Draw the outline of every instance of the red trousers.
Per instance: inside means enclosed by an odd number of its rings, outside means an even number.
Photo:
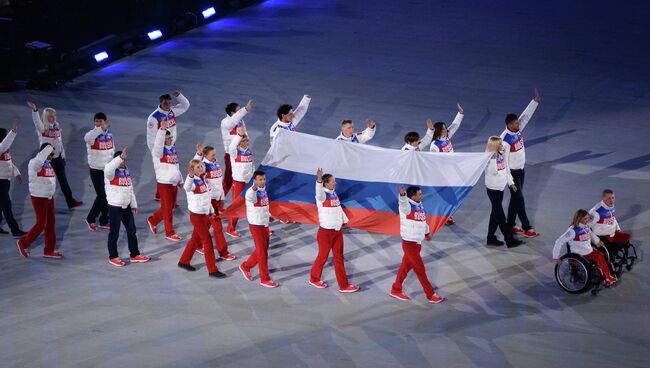
[[[41,198],[32,196],[31,199],[36,218],[36,224],[20,239],[25,248],[29,247],[43,231],[45,235],[45,241],[44,252],[51,252],[55,251],[56,240],[55,223],[55,219],[54,198]]]
[[[258,265],[260,277],[262,282],[271,281],[268,270],[268,253],[269,241],[270,239],[268,226],[248,225],[255,244],[255,250],[250,256],[242,265],[245,269],[249,270],[257,265]]]
[[[604,278],[610,278],[611,274],[606,260],[604,256],[601,252],[595,250],[588,254],[583,256],[587,259],[595,262],[597,267],[601,273]]]
[[[606,240],[611,243],[622,244],[626,244],[630,242],[631,236],[630,234],[619,231],[616,231],[614,235],[612,236],[604,236],[605,240]]]
[[[396,279],[392,287],[392,293],[401,293],[403,283],[411,269],[414,271],[423,288],[425,294],[427,298],[432,297],[435,293],[434,289],[428,279],[423,261],[420,254],[421,248],[421,244],[402,240],[402,245],[404,255]]]
[[[236,181],[232,181],[232,198],[233,202],[241,193],[245,187],[247,183]],[[230,232],[234,232],[238,221],[238,218],[234,217],[230,217],[228,221],[227,231]]]
[[[225,167],[223,179],[222,183],[223,187],[224,195],[226,195],[231,188],[233,184],[232,171],[232,167],[229,153],[225,153],[224,156],[224,163]]]
[[[157,183],[157,189],[160,195],[160,207],[158,211],[152,215],[152,221],[155,226],[162,221],[164,222],[165,231],[167,236],[175,234],[173,227],[173,217],[174,199],[176,198],[178,191],[177,185]]]
[[[340,289],[348,287],[349,285],[344,264],[343,249],[344,243],[342,230],[335,231],[337,230],[325,229],[320,226],[317,233],[318,253],[311,270],[310,281],[315,282],[320,281],[324,264],[325,264],[329,256],[330,250],[332,251],[333,255],[336,278]]]
[[[193,226],[193,233],[184,250],[179,262],[185,264],[190,264],[193,255],[198,247],[203,247],[207,270],[212,273],[217,271],[216,260],[209,231],[210,225],[210,220],[208,215],[196,214],[190,212],[190,220]]]
[[[212,227],[213,231],[214,240],[216,248],[220,256],[224,257],[229,254],[228,247],[223,231],[222,223],[220,218],[215,216],[210,219],[210,223]],[[216,215],[218,215],[223,210],[224,202],[223,200],[218,200],[212,199],[211,203]]]

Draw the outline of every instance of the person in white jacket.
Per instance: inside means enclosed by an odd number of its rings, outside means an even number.
[[[485,151],[491,153],[492,157],[485,169],[485,184],[488,196],[491,203],[491,210],[488,228],[487,241],[487,245],[501,246],[505,243],[497,239],[495,234],[498,226],[504,236],[506,243],[509,248],[518,246],[524,242],[515,238],[511,227],[507,225],[504,211],[502,205],[504,189],[507,185],[514,193],[517,189],[511,175],[506,157],[502,153],[503,147],[502,138],[495,136],[491,136],[487,142]]]
[[[87,156],[91,179],[96,194],[96,198],[85,220],[88,227],[93,232],[99,229],[110,229],[109,220],[105,189],[104,184],[104,168],[113,158],[115,151],[115,145],[113,135],[109,130],[110,122],[107,117],[103,112],[99,112],[94,115],[94,127],[84,135],[84,141],[86,142]],[[99,226],[97,225],[96,220],[99,215]]]
[[[617,278],[611,274],[606,259],[602,253],[593,249],[592,244],[595,244],[601,248],[605,246],[597,235],[590,231],[589,224],[590,217],[588,212],[583,209],[579,209],[574,214],[571,225],[555,242],[552,253],[553,260],[557,264],[561,264],[562,262],[560,253],[565,245],[568,244],[572,253],[580,254],[587,259],[595,262],[597,267],[604,279],[605,286],[609,286],[617,282]]]
[[[114,153],[112,160],[107,163],[103,169],[110,224],[107,246],[109,254],[109,264],[118,267],[124,266],[125,262],[119,257],[117,247],[117,242],[119,238],[120,227],[120,223],[124,225],[127,235],[131,263],[143,263],[149,261],[150,257],[140,254],[136,232],[136,228],[134,219],[134,215],[138,214],[138,207],[133,187],[132,177],[126,163],[127,154],[128,154],[126,146],[122,151],[118,151]]]
[[[307,112],[312,98],[308,95],[304,95],[297,108],[294,110],[292,106],[288,104],[284,104],[279,107],[277,111],[277,116],[278,120],[274,123],[270,129],[270,138],[271,144],[281,129],[282,130],[295,131],[297,127]]]
[[[0,128],[0,223],[4,216],[12,234],[15,237],[21,237],[26,234],[19,226],[13,215],[11,198],[10,197],[11,179],[15,177],[16,183],[22,184],[22,176],[18,168],[13,164],[10,148],[16,136],[19,123],[15,118],[12,123],[12,128],[8,131],[4,128]],[[0,234],[7,234],[9,233],[0,227]]]
[[[434,131],[430,147],[430,151],[443,153],[454,152],[454,151],[451,139],[460,126],[464,116],[464,110],[458,102],[456,105],[458,111],[454,119],[449,127],[443,122],[436,122],[434,125]]]
[[[525,163],[525,146],[522,132],[532,117],[541,100],[538,90],[534,88],[534,97],[519,117],[516,114],[510,113],[505,117],[506,128],[501,135],[503,141],[505,156],[509,164],[510,169],[517,191],[511,191],[511,196],[508,208],[507,221],[515,233],[522,234],[527,237],[534,237],[540,235],[530,223],[526,211],[523,191],[525,175],[524,167]],[[521,223],[521,227],[516,226],[516,220],[518,216]]]
[[[323,174],[323,169],[319,168],[316,173],[315,197],[318,210],[319,228],[317,233],[318,253],[311,270],[309,284],[320,289],[327,287],[327,283],[321,281],[323,267],[329,256],[330,251],[333,253],[335,272],[336,277],[340,293],[352,293],[359,290],[358,286],[349,284],[344,263],[343,251],[344,243],[342,227],[348,222],[348,218],[343,210],[339,199],[335,191],[336,185],[336,181],[334,176],[330,174]]]
[[[257,265],[259,269],[260,281],[260,285],[265,287],[272,288],[279,287],[278,283],[272,281],[269,275],[268,266],[268,250],[270,237],[269,230],[269,220],[270,216],[269,207],[269,199],[266,190],[266,177],[264,172],[256,170],[253,174],[253,184],[247,191],[245,195],[246,207],[246,213],[250,231],[255,245],[255,249],[248,259],[244,262],[240,264],[239,268],[246,280],[252,281],[250,270]]]
[[[23,257],[29,258],[29,248],[39,235],[44,232],[45,236],[45,244],[43,257],[58,259],[63,257],[62,253],[56,250],[56,238],[54,196],[56,185],[55,173],[51,163],[58,142],[54,141],[51,143],[45,143],[41,144],[38,154],[30,160],[28,165],[29,181],[29,190],[36,219],[36,224],[24,236],[17,240],[17,244],[19,251]]]
[[[152,233],[156,235],[157,231],[156,225],[162,220],[164,223],[166,235],[165,238],[172,241],[180,241],[183,239],[174,231],[173,224],[173,217],[174,199],[177,195],[178,188],[183,185],[183,180],[179,168],[178,157],[172,134],[168,129],[167,121],[163,121],[160,128],[157,132],[152,151],[152,156],[156,178],[158,191],[160,194],[160,209],[146,220]]]
[[[427,131],[424,137],[421,140],[418,132],[412,131],[407,133],[404,138],[405,144],[401,149],[402,150],[424,151],[430,144],[433,137],[434,129],[433,121],[429,118],[426,122],[427,126]]]
[[[416,186],[411,186],[405,191],[401,185],[398,189],[398,194],[400,225],[400,232],[404,254],[396,279],[392,286],[390,296],[399,300],[411,300],[408,296],[403,293],[403,283],[411,269],[414,271],[424,290],[425,295],[429,303],[436,304],[446,300],[436,293],[427,276],[425,266],[420,254],[422,240],[431,240],[427,220],[427,216],[423,205],[422,204],[423,195],[420,187]]]
[[[188,174],[184,183],[184,189],[186,193],[190,220],[193,226],[193,230],[192,235],[186,246],[177,266],[188,271],[196,271],[195,267],[191,266],[190,262],[196,250],[202,247],[206,263],[206,267],[210,277],[223,278],[227,276],[218,270],[216,264],[216,259],[209,232],[211,219],[216,216],[212,202],[212,190],[213,186],[208,183],[204,169],[204,164],[199,159],[192,159],[188,166]]]
[[[340,127],[341,132],[336,139],[355,143],[359,143],[363,144],[369,141],[374,137],[376,130],[376,123],[371,119],[366,119],[366,128],[361,132],[354,132],[354,123],[350,120],[342,120]]]
[[[62,137],[62,130],[56,116],[56,111],[52,108],[48,107],[43,110],[42,119],[39,113],[39,111],[35,103],[31,101],[27,101],[27,106],[32,110],[32,117],[37,135],[39,139],[39,144],[49,143],[57,147],[52,158],[51,163],[53,169],[61,187],[61,190],[65,197],[68,208],[72,208],[80,206],[84,203],[74,198],[68,182],[65,169],[66,163],[66,157]]]
[[[245,187],[252,177],[254,172],[253,157],[250,145],[250,139],[247,133],[247,128],[244,126],[237,128],[237,134],[232,140],[228,151],[231,162],[233,183],[232,184],[232,199],[233,201],[241,194]],[[228,221],[226,234],[236,239],[241,236],[236,230],[236,226],[238,222],[238,218],[232,216]]]
[[[233,139],[238,135],[237,130],[238,127],[245,127],[245,123],[243,119],[252,109],[253,105],[253,100],[249,100],[244,108],[240,108],[240,104],[233,102],[228,104],[225,108],[226,116],[221,121],[221,132],[224,148],[224,164],[225,166],[223,182],[223,187],[224,195],[227,195],[231,188],[233,183],[231,162],[230,155],[230,145]]]
[[[628,247],[631,239],[631,234],[620,231],[622,230],[616,218],[615,203],[615,195],[613,189],[604,189],[602,192],[601,201],[594,205],[589,212],[591,217],[590,224],[592,230],[604,243],[608,250],[610,255],[614,255],[622,248]]]
[[[204,166],[203,180],[207,183],[210,188],[211,198],[211,204],[213,208],[214,215],[209,218],[213,231],[215,245],[220,257],[228,261],[236,260],[236,256],[229,254],[228,245],[223,232],[223,228],[221,220],[218,216],[224,209],[224,201],[225,197],[223,187],[223,171],[217,159],[217,153],[215,148],[211,146],[204,147],[199,142],[194,159],[200,161]],[[196,251],[202,254],[204,251],[202,247],[198,247]]]

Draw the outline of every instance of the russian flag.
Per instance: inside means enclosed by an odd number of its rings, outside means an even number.
[[[435,233],[460,206],[482,174],[490,158],[490,153],[436,153],[390,149],[281,130],[258,169],[266,172],[266,189],[270,202],[270,214],[277,219],[318,225],[318,212],[315,200],[315,190],[316,172],[319,167],[336,177],[336,192],[343,208],[350,221],[347,226],[374,232],[399,236],[398,188],[416,185],[421,187],[424,197],[423,202],[431,232]],[[226,217],[245,217],[244,191],[221,216]]]

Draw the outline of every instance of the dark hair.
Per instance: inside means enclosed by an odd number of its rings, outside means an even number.
[[[211,146],[206,146],[204,147],[202,152],[204,156],[211,151],[215,150],[215,148]]]
[[[170,94],[164,94],[159,97],[159,102],[161,103],[166,100],[172,100],[172,98]]]
[[[421,190],[421,188],[417,186],[409,186],[406,191],[407,197],[410,198],[411,198],[418,193],[417,192]]]
[[[418,132],[413,131],[407,133],[404,138],[405,143],[409,143],[421,140]]]
[[[602,195],[603,197],[608,194],[614,194],[614,191],[611,189],[605,189],[602,191]]]
[[[0,128],[0,141],[4,140],[8,133],[7,129],[3,128]]]
[[[171,136],[171,132],[168,130],[166,130],[165,136]]]
[[[96,112],[98,113],[95,113],[93,120],[97,120],[100,119],[104,120],[108,120],[108,119],[105,113],[101,112]]]
[[[333,178],[333,175],[328,173],[327,174],[323,174],[321,178],[323,183],[323,184],[328,183],[331,178]]]
[[[122,153],[122,151],[116,151],[113,156],[113,158],[115,158],[121,155]]]
[[[512,113],[508,113],[505,118],[505,121],[506,125],[507,125],[518,119],[518,117],[516,114]]]
[[[345,121],[344,119],[341,123],[341,126],[348,124],[353,124],[352,120],[347,119]]]
[[[434,130],[433,139],[436,140],[440,138],[441,136],[443,127],[446,127],[446,124],[443,122],[436,122],[434,125]]]
[[[236,111],[238,106],[239,107],[240,106],[238,103],[232,102],[228,104],[227,104],[225,108],[225,113],[226,111],[227,115],[232,116]]]
[[[39,149],[39,152],[43,151],[47,146],[51,146],[54,147],[49,143],[45,143],[41,144],[41,145]]]
[[[289,113],[293,108],[292,106],[287,104],[284,104],[280,106],[277,111],[277,115],[278,119],[282,119],[282,115],[285,115]]]
[[[253,179],[255,179],[259,176],[265,176],[265,172],[264,172],[260,170],[256,170],[253,174]]]

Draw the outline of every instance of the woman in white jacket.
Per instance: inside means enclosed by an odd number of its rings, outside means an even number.
[[[118,257],[117,242],[119,237],[120,223],[124,225],[127,235],[131,263],[143,263],[149,261],[151,257],[141,255],[138,246],[134,217],[138,212],[138,207],[133,188],[132,180],[129,169],[126,164],[127,152],[126,146],[122,151],[115,152],[112,160],[106,164],[103,169],[110,224],[108,239],[109,263],[117,267],[121,267],[125,265],[124,261]]]
[[[507,160],[502,152],[503,148],[502,139],[496,136],[492,136],[488,139],[485,151],[491,153],[492,156],[485,170],[485,182],[487,193],[492,207],[489,221],[487,239],[487,244],[490,245],[500,246],[505,244],[497,238],[495,234],[498,226],[504,236],[506,244],[509,248],[518,246],[524,242],[514,238],[513,230],[507,225],[505,214],[502,207],[503,193],[505,187],[509,186],[513,192],[517,190],[509,169]]]
[[[76,200],[73,196],[68,182],[65,170],[66,162],[66,157],[62,139],[62,131],[59,123],[56,118],[56,111],[52,108],[48,107],[44,109],[41,118],[37,107],[34,102],[28,100],[27,105],[32,111],[32,117],[39,140],[40,145],[47,143],[54,145],[56,141],[56,149],[54,152],[51,164],[67,202],[68,208],[72,208],[80,206],[84,202]]]
[[[225,278],[227,275],[217,270],[215,255],[209,230],[211,221],[210,218],[216,216],[211,202],[212,200],[211,187],[206,180],[205,175],[204,165],[200,160],[194,159],[189,162],[188,169],[188,174],[184,183],[184,188],[186,193],[190,220],[193,226],[192,236],[188,242],[178,263],[178,267],[182,268],[188,271],[194,271],[197,269],[190,264],[193,255],[198,248],[202,247],[205,256],[206,266],[210,277],[221,278]]]
[[[0,223],[4,215],[11,232],[14,237],[20,237],[26,234],[19,226],[13,215],[11,199],[9,194],[11,185],[11,179],[15,177],[16,183],[22,184],[22,177],[17,167],[13,164],[10,149],[16,135],[18,126],[18,121],[16,118],[12,123],[12,129],[8,131],[4,128],[0,128]],[[9,233],[0,227],[0,235]]]

